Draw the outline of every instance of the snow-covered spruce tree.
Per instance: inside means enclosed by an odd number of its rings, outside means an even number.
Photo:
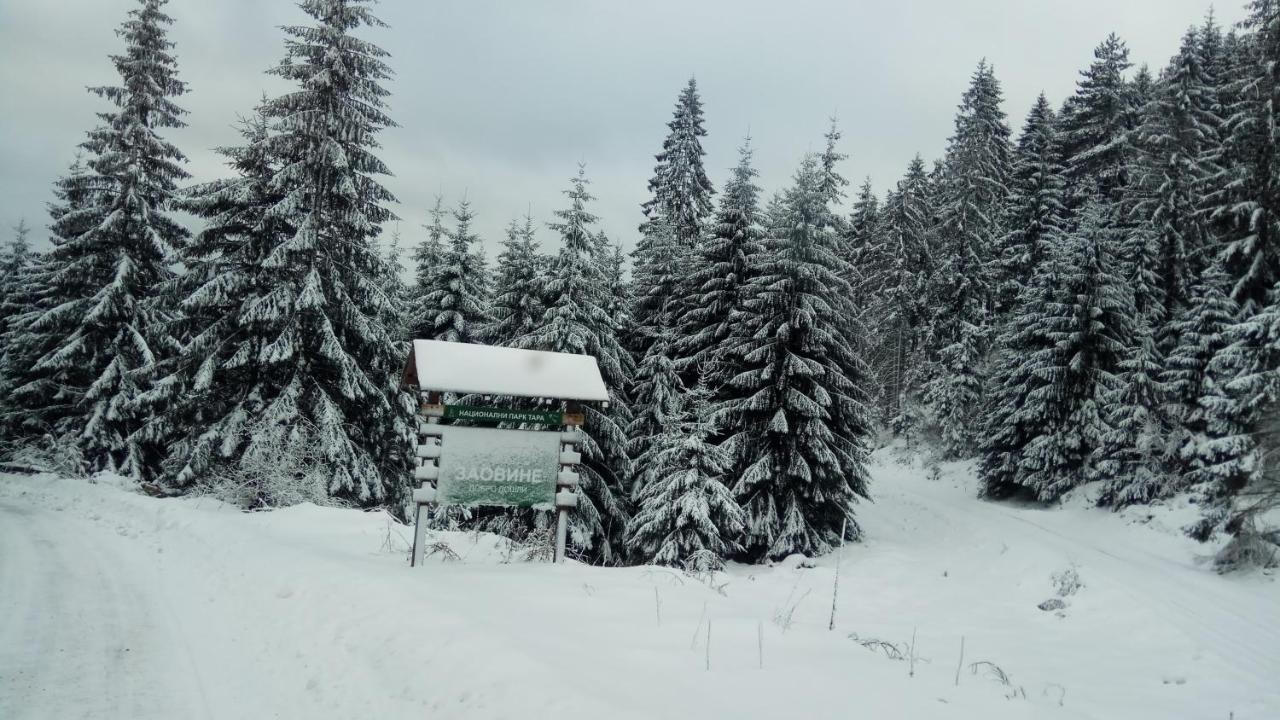
[[[759,189],[754,182],[757,172],[752,164],[753,151],[748,137],[739,150],[739,160],[723,190],[710,232],[698,250],[698,259],[689,269],[691,284],[699,287],[699,293],[680,321],[674,356],[684,364],[685,374],[695,368],[704,373],[708,389],[716,401],[725,399],[722,393],[728,380],[740,371],[725,350],[749,335],[751,331],[743,324],[745,289],[752,276],[755,259],[762,248],[763,232],[758,216]]]
[[[23,286],[29,279],[29,272],[32,264],[33,254],[29,240],[30,228],[22,218],[13,228],[13,237],[6,247],[0,253],[0,335],[7,330],[9,318],[22,311],[22,302],[16,302],[24,295]]]
[[[0,424],[4,417],[11,387],[22,376],[20,371],[12,374],[4,361],[5,350],[14,339],[15,331],[22,326],[22,316],[32,309],[34,300],[33,287],[34,273],[40,258],[31,250],[29,239],[30,228],[23,219],[14,228],[14,237],[0,254]],[[6,438],[15,436],[5,433]]]
[[[686,391],[672,358],[670,330],[652,340],[638,366],[630,400],[634,414],[626,430],[632,466],[631,496],[634,500],[641,492],[646,479],[652,476],[650,465],[658,459],[650,450],[679,418],[683,395]]]
[[[1230,284],[1229,294],[1238,306],[1236,322],[1224,331],[1227,345],[1209,365],[1217,383],[1208,386],[1199,403],[1204,409],[1208,437],[1193,449],[1191,463],[1198,468],[1197,482],[1205,517],[1190,529],[1193,536],[1205,540],[1231,516],[1232,500],[1260,469],[1254,433],[1269,406],[1263,378],[1280,366],[1280,357],[1269,351],[1266,323],[1258,320],[1276,300],[1273,289],[1280,278],[1280,173],[1280,131],[1273,110],[1280,98],[1280,4],[1272,0],[1253,0],[1244,27],[1249,33],[1240,38],[1232,67],[1239,75],[1224,90],[1232,99],[1224,139],[1220,175],[1214,179],[1216,215],[1224,223],[1222,238],[1227,244],[1220,256]]]
[[[850,183],[840,173],[838,167],[841,162],[847,159],[847,155],[839,151],[838,144],[842,136],[838,128],[838,120],[833,117],[830,121],[828,130],[824,137],[825,142],[824,149],[818,158],[822,174],[820,190],[827,202],[826,206],[832,215],[826,222],[836,234],[839,250],[844,251],[843,242],[848,230],[847,221],[834,210],[845,198],[844,188]],[[842,251],[840,259],[847,264],[847,258]]]
[[[1187,31],[1178,54],[1150,94],[1134,144],[1134,158],[1128,186],[1123,189],[1121,206],[1127,222],[1119,222],[1119,230],[1125,233],[1123,260],[1134,300],[1135,330],[1118,375],[1119,389],[1109,397],[1106,413],[1112,426],[1099,468],[1105,483],[1099,501],[1103,504],[1144,503],[1170,494],[1180,487],[1174,447],[1181,441],[1173,430],[1175,423],[1160,373],[1174,344],[1173,321],[1187,310],[1190,286],[1202,270],[1210,246],[1200,207],[1213,171],[1211,158],[1217,153],[1216,100],[1205,76],[1196,31]]]
[[[419,289],[426,292],[418,309],[423,313],[418,339],[442,340],[452,342],[470,343],[483,341],[489,318],[488,309],[489,297],[487,272],[478,237],[472,232],[471,225],[474,216],[468,200],[463,199],[453,213],[456,226],[447,236],[447,243],[434,274],[434,287]]]
[[[706,136],[702,106],[695,79],[691,77],[678,99],[661,152],[656,155],[657,164],[648,186],[651,197],[642,206],[645,216],[645,224],[663,220],[669,225],[677,243],[686,248],[693,248],[701,237],[712,208],[713,187],[706,174],[703,163],[704,151],[700,139]]]
[[[386,251],[387,288],[394,305],[395,318],[390,327],[390,331],[402,354],[407,357],[410,341],[408,337],[412,314],[412,291],[405,279],[406,268],[403,259],[404,255],[401,231],[397,222],[396,227],[392,230]]]
[[[1137,146],[1141,151],[1133,174],[1139,200],[1136,207],[1137,221],[1151,226],[1155,244],[1156,304],[1150,319],[1163,342],[1165,325],[1188,305],[1189,289],[1213,255],[1201,210],[1202,197],[1209,193],[1209,180],[1216,174],[1212,159],[1219,151],[1215,93],[1206,74],[1196,31],[1188,30],[1179,51],[1171,62],[1144,113]]]
[[[945,453],[954,457],[966,456],[976,448],[976,424],[972,422],[972,410],[980,404],[997,289],[997,256],[1010,180],[1010,131],[1001,108],[1002,94],[992,68],[984,60],[978,67],[960,105],[955,132],[949,143],[939,208],[937,258],[939,267],[932,284],[933,316],[931,329],[934,363],[925,396],[943,439]]]
[[[684,276],[690,273],[690,265],[693,261],[693,252],[678,245],[671,225],[663,217],[645,223],[643,229],[644,235],[633,252],[634,268],[632,279],[633,299],[630,315],[634,321],[628,341],[635,357],[643,357],[649,346],[657,337],[671,333],[684,312],[693,306],[679,296],[686,281]]]
[[[1237,308],[1226,294],[1227,281],[1219,266],[1214,262],[1191,288],[1189,306],[1170,322],[1168,333],[1173,340],[1173,348],[1166,357],[1161,379],[1166,391],[1166,411],[1177,429],[1169,441],[1174,453],[1171,459],[1168,493],[1176,492],[1206,478],[1200,477],[1203,470],[1199,453],[1209,439],[1205,402],[1217,394],[1222,382],[1211,371],[1210,364],[1226,343],[1225,332],[1235,319]]]
[[[283,448],[296,447],[301,454],[319,448],[328,497],[365,505],[398,503],[407,485],[410,403],[397,387],[402,360],[394,336],[395,306],[387,291],[388,267],[374,245],[381,224],[395,218],[384,204],[395,200],[376,178],[389,172],[374,154],[376,133],[393,123],[385,114],[383,81],[390,77],[383,50],[353,34],[362,27],[383,27],[362,0],[309,0],[299,5],[317,24],[285,27],[287,56],[269,72],[299,85],[297,90],[265,102],[260,109],[270,128],[266,136],[231,156],[240,177],[204,194],[210,223],[201,241],[238,247],[237,267],[218,273],[183,303],[187,312],[210,312],[221,303],[230,303],[230,322],[184,350],[193,391],[210,401],[202,422],[189,428],[190,437],[171,457],[170,482],[185,486],[221,468],[230,476]],[[246,227],[218,227],[238,221],[236,204],[243,204]],[[219,195],[231,206],[221,210]]]
[[[744,514],[724,482],[729,463],[726,451],[711,441],[717,432],[713,424],[709,389],[700,383],[693,392],[677,398],[676,415],[669,420],[638,461],[641,468],[635,499],[637,510],[629,525],[627,544],[632,556],[649,563],[680,566],[696,573],[722,569],[725,558],[737,550],[736,539],[744,528]]]
[[[22,285],[24,297],[12,299],[13,306],[0,350],[0,370],[5,382],[0,410],[3,414],[0,424],[5,436],[16,441],[46,435],[70,442],[79,428],[68,420],[77,413],[78,388],[86,387],[91,380],[87,368],[62,367],[55,370],[40,365],[40,360],[56,350],[64,339],[53,326],[38,325],[46,312],[75,297],[83,297],[93,293],[92,278],[64,274],[46,251],[33,262]],[[89,211],[97,195],[85,177],[89,172],[78,154],[68,173],[54,182],[55,201],[49,205],[51,242],[55,248],[86,233],[99,218]]]
[[[410,327],[412,338],[427,339],[434,326],[434,316],[429,310],[426,299],[433,289],[438,287],[437,276],[444,264],[445,242],[448,232],[443,222],[447,213],[442,195],[436,195],[434,203],[429,212],[431,222],[422,228],[428,232],[426,236],[413,250],[414,273],[412,315]]]
[[[1096,189],[1106,201],[1115,201],[1127,181],[1127,171],[1131,158],[1129,142],[1132,117],[1131,96],[1123,75],[1130,66],[1128,49],[1123,41],[1112,32],[1094,51],[1094,62],[1082,72],[1074,95],[1066,100],[1060,119],[1060,134],[1070,191],[1068,195],[1072,209],[1078,209]]]
[[[847,521],[851,538],[860,536],[850,503],[866,495],[865,444],[870,431],[864,400],[865,368],[846,333],[851,312],[838,239],[829,223],[833,215],[822,187],[823,171],[816,157],[807,156],[785,198],[785,214],[777,220],[788,232],[769,239],[760,257],[759,272],[749,287],[745,322],[757,330],[732,350],[745,369],[731,380],[734,397],[718,405],[716,420],[730,435],[725,444],[736,479],[733,490],[747,516],[744,550],[751,559],[780,558],[792,553],[821,554],[838,542],[842,525]]]
[[[1045,264],[1024,294],[1000,344],[999,360],[992,378],[993,389],[980,470],[983,496],[997,499],[1025,492],[1043,501],[1052,501],[1095,476],[1094,458],[1109,432],[1102,409],[1106,395],[1118,389],[1115,374],[1132,331],[1132,305],[1124,281],[1117,275],[1099,200],[1082,207],[1078,229],[1051,238]]]
[[[142,395],[142,406],[150,417],[140,433],[159,441],[171,438],[165,465],[165,477],[171,484],[184,485],[222,460],[217,450],[224,438],[235,444],[249,411],[244,406],[246,396],[255,404],[260,398],[241,394],[253,387],[259,368],[251,359],[256,349],[273,341],[272,326],[245,322],[246,299],[258,299],[268,294],[276,276],[264,266],[266,257],[296,231],[289,217],[272,211],[285,198],[284,192],[271,186],[281,163],[267,148],[268,120],[257,112],[239,122],[243,145],[218,149],[236,176],[190,187],[180,201],[181,208],[205,220],[204,227],[184,249],[182,260],[186,270],[176,281],[176,326],[186,338],[181,351],[160,366],[159,379]],[[234,418],[229,436],[221,420],[229,416]]]
[[[1171,429],[1165,404],[1167,393],[1161,375],[1164,359],[1157,349],[1154,333],[1147,329],[1139,329],[1117,366],[1115,389],[1104,398],[1104,418],[1107,428],[1097,462],[1098,477],[1104,482],[1097,502],[1105,507],[1144,503],[1173,494],[1176,475],[1168,471],[1168,462],[1171,456]]]
[[[1027,116],[1014,151],[1011,174],[1007,224],[1008,228],[1000,252],[999,268],[998,309],[1002,316],[1012,309],[1022,289],[1032,278],[1034,269],[1040,267],[1047,251],[1048,239],[1064,228],[1066,211],[1064,203],[1065,183],[1056,126],[1058,118],[1042,92]]]
[[[582,471],[583,493],[573,519],[572,544],[603,562],[617,561],[628,517],[622,480],[630,471],[626,436],[623,430],[630,418],[621,389],[634,372],[632,359],[619,343],[616,321],[606,310],[613,298],[605,273],[606,258],[600,257],[601,247],[591,230],[597,218],[586,208],[591,200],[583,167],[566,190],[570,206],[555,213],[558,220],[549,227],[560,235],[562,243],[546,283],[551,300],[538,326],[515,342],[516,347],[595,356],[611,396],[608,409],[587,406]]]
[[[597,234],[597,241],[600,252],[605,253],[604,272],[606,285],[609,289],[610,302],[605,307],[619,328],[617,335],[623,338],[632,336],[635,322],[630,312],[633,305],[632,292],[633,283],[626,278],[626,254],[621,243],[611,243],[603,231]],[[549,262],[550,258],[540,258],[542,262],[542,273],[548,273]]]
[[[917,429],[920,397],[924,379],[922,371],[930,315],[929,290],[936,266],[932,229],[934,197],[922,158],[918,154],[911,162],[905,175],[886,199],[884,217],[885,267],[877,283],[882,293],[879,329],[887,348],[876,355],[884,358],[886,368],[876,375],[885,379],[883,395],[889,399],[886,415],[894,432],[902,436]]]
[[[509,345],[536,327],[541,320],[543,308],[544,269],[536,240],[532,215],[527,213],[522,224],[513,219],[507,229],[507,237],[503,242],[503,250],[497,259],[491,315],[492,323],[483,335],[490,344]]]
[[[1268,295],[1268,301],[1260,312],[1232,324],[1225,331],[1226,347],[1217,353],[1210,365],[1210,377],[1223,380],[1220,387],[1209,387],[1202,399],[1210,437],[1198,451],[1196,459],[1202,468],[1197,474],[1197,488],[1203,508],[1202,519],[1188,528],[1193,536],[1203,540],[1220,528],[1233,535],[1233,545],[1252,540],[1243,536],[1257,531],[1254,521],[1275,506],[1259,508],[1255,503],[1261,498],[1275,498],[1280,490],[1280,481],[1275,472],[1275,457],[1280,444],[1275,428],[1275,413],[1280,404],[1280,286],[1279,282]]]
[[[886,269],[886,258],[879,200],[874,191],[870,177],[866,177],[854,198],[844,237],[843,252],[849,271],[848,281],[854,291],[853,302],[866,315],[876,303],[881,289],[878,284]]]
[[[658,313],[671,297],[676,301],[670,307],[677,317],[692,304],[701,287],[688,280],[687,272],[675,278],[669,278],[659,269],[650,269],[651,264],[666,265],[674,256],[678,262],[692,261],[712,212],[713,187],[705,172],[701,139],[706,136],[702,106],[695,79],[691,78],[678,98],[661,151],[656,156],[657,163],[648,185],[650,196],[642,205],[645,219],[640,227],[641,237],[633,254],[634,266],[635,305],[632,314],[636,324],[635,335],[630,342],[633,350],[640,356],[655,335],[670,327],[670,314]],[[663,285],[669,280],[675,281],[669,289]]]
[[[59,208],[53,230],[61,240],[48,254],[50,307],[25,327],[33,343],[48,348],[32,367],[34,386],[58,385],[58,392],[43,401],[57,407],[74,404],[54,434],[74,429],[90,470],[111,470],[143,478],[153,475],[159,449],[134,437],[141,423],[138,398],[150,383],[158,360],[176,351],[167,329],[168,313],[156,300],[158,288],[173,277],[171,262],[189,234],[168,212],[178,182],[186,177],[183,154],[158,134],[161,129],[181,127],[183,111],[172,99],[185,92],[166,32],[172,20],[162,12],[163,0],[141,0],[116,33],[126,42],[123,54],[111,56],[121,84],[90,89],[114,105],[81,146],[88,152],[87,172],[66,178],[67,190],[83,200],[74,210]]]

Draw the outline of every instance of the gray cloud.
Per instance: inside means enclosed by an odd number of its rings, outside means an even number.
[[[549,220],[578,161],[586,161],[604,226],[610,236],[631,245],[652,164],[678,91],[691,74],[698,78],[707,115],[707,164],[718,186],[750,128],[764,185],[770,192],[786,183],[802,152],[820,147],[829,116],[838,114],[849,159],[843,173],[856,183],[869,174],[880,191],[893,183],[917,151],[932,159],[943,152],[957,102],[977,61],[986,56],[1003,83],[1010,122],[1016,130],[1035,96],[1043,89],[1056,105],[1071,92],[1095,45],[1111,30],[1127,40],[1134,60],[1159,68],[1176,49],[1185,27],[1202,22],[1206,0],[990,0],[980,3],[927,0],[907,3],[737,0],[592,1],[384,0],[377,12],[392,28],[364,33],[393,54],[391,113],[400,126],[384,133],[382,156],[396,175],[386,183],[397,196],[405,242],[416,242],[428,206],[438,191],[454,202],[465,192],[479,215],[479,229],[492,249],[509,219],[531,207],[538,220]],[[103,103],[83,87],[115,81],[107,55],[121,48],[113,32],[133,0],[0,0],[0,223],[43,225],[51,183],[65,168]],[[288,0],[173,0],[169,6],[182,76],[192,91],[181,100],[190,126],[169,135],[188,155],[195,180],[213,179],[224,171],[213,148],[238,140],[232,124],[263,95],[281,90],[279,81],[262,73],[282,57],[280,25],[306,21]],[[1243,9],[1218,8],[1221,24],[1237,21]]]

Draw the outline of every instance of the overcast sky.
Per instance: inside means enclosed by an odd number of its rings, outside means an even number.
[[[400,126],[384,132],[381,155],[395,175],[385,181],[396,197],[405,243],[416,243],[433,195],[471,198],[491,257],[507,222],[530,207],[538,221],[549,221],[578,162],[585,161],[604,227],[613,239],[632,245],[649,176],[678,92],[691,75],[696,75],[706,111],[708,172],[719,188],[746,132],[752,133],[762,184],[769,193],[785,183],[804,152],[820,148],[829,116],[838,115],[849,159],[842,170],[855,184],[868,174],[880,192],[893,184],[916,151],[931,159],[942,154],[960,96],[980,58],[990,59],[1003,86],[1010,123],[1016,131],[1037,93],[1044,90],[1056,106],[1070,93],[1094,46],[1113,30],[1126,40],[1134,62],[1163,66],[1188,25],[1200,24],[1210,5],[1204,0],[916,0],[912,1],[738,0],[385,0],[375,9],[391,28],[360,32],[392,54],[390,113]],[[0,221],[5,229],[24,216],[43,242],[51,183],[65,168],[105,102],[84,92],[86,86],[118,82],[107,56],[123,47],[113,32],[135,0],[0,0]],[[187,128],[167,134],[190,157],[189,170],[199,182],[225,172],[215,147],[238,141],[232,123],[263,95],[281,91],[280,81],[262,73],[282,58],[281,25],[307,21],[290,0],[172,0],[168,7],[181,75],[191,91],[178,101],[190,111]],[[1239,3],[1215,8],[1219,21],[1227,26],[1244,16]],[[556,241],[543,229],[544,245]]]

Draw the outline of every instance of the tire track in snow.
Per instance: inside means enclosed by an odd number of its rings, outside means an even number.
[[[113,552],[113,543],[137,542],[108,533],[99,524],[0,501],[0,617],[6,618],[0,629],[0,718],[140,718],[210,717],[197,666],[169,609],[157,606],[145,593],[150,569],[132,566],[124,553]]]

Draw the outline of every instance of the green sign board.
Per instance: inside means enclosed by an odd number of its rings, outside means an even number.
[[[558,412],[516,410],[512,409],[479,407],[462,405],[445,405],[443,415],[444,419],[451,419],[481,422],[504,422],[555,425],[560,425],[564,423],[562,413]]]
[[[557,475],[560,468],[561,433],[557,431],[540,432],[459,426],[442,426],[437,493],[438,502],[448,505],[471,506],[481,505],[549,509],[554,506]]]

